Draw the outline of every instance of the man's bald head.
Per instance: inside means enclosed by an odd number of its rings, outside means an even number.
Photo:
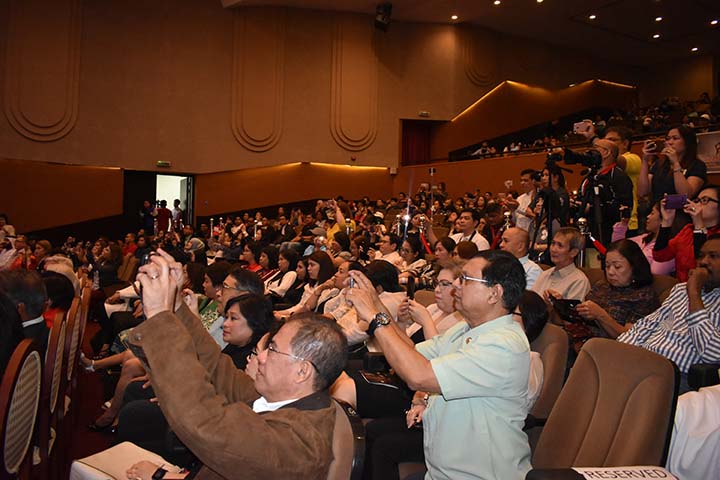
[[[504,231],[501,240],[501,249],[510,253],[517,258],[521,258],[528,254],[529,242],[529,233],[521,228],[513,227]]]

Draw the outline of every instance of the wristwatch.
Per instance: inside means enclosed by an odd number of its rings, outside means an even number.
[[[151,478],[153,479],[151,480],[159,480],[163,479],[165,475],[168,471],[165,469],[161,467],[159,467],[153,474]]]
[[[392,319],[386,312],[380,312],[375,315],[373,319],[370,323],[366,333],[371,337],[374,335],[375,331],[378,327],[382,327],[386,326],[391,323]]]

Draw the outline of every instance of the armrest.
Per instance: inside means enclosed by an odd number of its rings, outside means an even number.
[[[547,421],[547,418],[539,418],[532,415],[528,414],[526,418],[525,423],[523,430],[526,431],[536,427],[544,427]]]
[[[585,477],[571,468],[567,468],[563,469],[534,469],[528,472],[524,480],[584,480]]]
[[[720,384],[720,364],[712,364],[701,363],[699,364],[692,364],[688,372],[688,383],[691,389],[696,390],[701,388]]]

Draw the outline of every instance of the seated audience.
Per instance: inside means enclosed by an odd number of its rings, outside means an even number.
[[[640,246],[649,264],[653,275],[673,275],[675,271],[675,259],[661,262],[654,259],[653,252],[660,229],[661,223],[661,207],[660,203],[656,203],[652,208],[646,219],[645,226],[646,233],[628,238]],[[614,226],[613,241],[616,241],[625,238],[626,232],[628,232],[628,225],[624,222],[619,222]],[[670,237],[677,235],[678,231],[672,232],[671,228]]]
[[[299,256],[296,251],[290,249],[279,252],[278,261],[278,270],[274,275],[265,281],[265,295],[269,297],[274,303],[278,303],[286,294],[293,285],[297,279],[297,272],[296,272]]]
[[[402,264],[402,259],[400,256],[399,251],[402,246],[402,239],[396,235],[391,233],[391,234],[382,235],[377,243],[378,251],[371,249],[369,253],[369,258],[372,260],[383,260],[395,266]]]
[[[709,186],[701,190],[696,201],[688,200],[683,207],[683,211],[691,217],[692,223],[684,226],[675,236],[671,238],[672,229],[677,215],[676,210],[665,208],[665,200],[661,201],[662,224],[653,251],[653,257],[658,261],[666,261],[675,260],[677,278],[681,281],[688,281],[688,271],[695,267],[695,256],[696,252],[708,236],[720,233],[720,209],[718,203],[720,199],[720,186]]]
[[[527,231],[517,227],[512,227],[505,230],[502,234],[501,238],[500,249],[508,252],[514,255],[521,263],[526,273],[527,288],[531,289],[542,272],[542,269],[536,263],[529,259],[528,248],[529,248],[530,238]]]
[[[148,320],[135,331],[134,340],[144,349],[158,400],[173,430],[202,463],[198,476],[213,475],[219,478],[325,478],[332,458],[332,438],[335,421],[335,410],[327,390],[345,365],[347,347],[343,336],[333,323],[309,315],[296,317],[285,323],[259,357],[258,374],[254,383],[245,373],[237,370],[230,360],[221,356],[218,348],[205,333],[196,317],[183,306],[173,314],[168,307],[175,301],[173,280],[168,271],[174,272],[180,267],[163,257],[155,256],[151,265],[141,267],[139,277],[144,289],[144,308]],[[141,462],[128,468],[128,477],[150,478],[159,466]],[[168,354],[177,361],[166,362]],[[166,342],[169,335],[175,341]],[[241,429],[247,435],[237,435]],[[253,442],[244,441],[252,436]]]
[[[529,343],[519,324],[513,320],[512,315],[525,288],[525,273],[519,261],[507,252],[491,250],[480,254],[463,266],[462,273],[455,283],[457,307],[467,322],[458,323],[444,334],[413,347],[403,339],[406,335],[395,325],[368,279],[358,272],[350,272],[356,283],[348,296],[357,310],[361,327],[378,342],[389,364],[412,390],[427,392],[427,408],[424,413],[424,452],[429,478],[452,478],[469,477],[522,479],[530,469],[530,452],[527,437],[522,430],[528,410],[527,401],[530,364]]]
[[[339,293],[339,290],[335,288],[328,288],[327,281],[331,279],[335,272],[335,268],[331,258],[326,252],[320,251],[316,251],[308,257],[307,264],[307,280],[302,297],[296,305],[286,309],[275,311],[276,318],[281,319],[288,317],[294,314],[310,311],[320,311],[322,306],[325,302]]]
[[[52,328],[57,315],[64,314],[69,310],[75,296],[75,292],[72,284],[68,278],[62,274],[51,271],[45,271],[41,273],[48,297],[48,305],[43,313],[43,317],[48,328]]]
[[[41,275],[35,271],[29,270],[0,271],[0,292],[4,293],[13,303],[19,316],[24,337],[34,339],[37,343],[41,352],[45,352],[48,342],[49,330],[43,317],[43,313],[46,307],[47,299],[47,293]]]
[[[425,259],[425,251],[422,243],[418,236],[408,236],[403,243],[400,252],[403,263],[399,268],[399,280],[401,284],[407,284],[410,277],[414,279],[415,284],[418,289],[426,288],[432,286],[433,276],[433,267]]]
[[[584,302],[576,306],[575,312],[587,322],[565,323],[565,328],[570,335],[577,353],[587,340],[593,337],[603,337],[616,338],[631,328],[634,322],[656,310],[660,304],[652,285],[653,279],[649,265],[637,243],[624,239],[613,243],[608,247],[605,264],[605,280],[593,285]]]
[[[689,271],[687,282],[675,285],[669,296],[656,311],[637,321],[630,330],[618,336],[617,341],[637,345],[664,356],[675,362],[681,371],[681,392],[688,392],[687,375],[690,366],[695,363],[715,363],[720,361],[720,236],[711,236],[703,245],[697,258],[698,266]]]
[[[461,260],[469,260],[475,257],[478,252],[477,245],[473,242],[468,240],[464,240],[457,243],[455,248],[453,252],[453,255]]]
[[[17,309],[11,298],[5,293],[0,290],[0,380],[15,349],[24,337],[22,326],[22,322]]]
[[[460,273],[460,266],[456,264],[450,264],[438,274],[437,282],[434,289],[435,303],[425,307],[417,302],[406,297],[398,308],[398,324],[405,327],[405,332],[416,344],[443,333],[460,321],[463,321],[462,315],[455,308],[454,288],[453,283]]]
[[[556,232],[550,246],[550,258],[555,266],[542,272],[531,289],[536,292],[549,302],[551,297],[569,299],[583,300],[590,289],[589,281],[583,272],[574,265],[575,258],[583,247],[583,237],[576,228],[568,227],[563,227]]]

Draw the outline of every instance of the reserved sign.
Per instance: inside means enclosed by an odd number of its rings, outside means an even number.
[[[675,476],[665,469],[661,467],[653,466],[633,466],[631,467],[617,467],[595,468],[572,468],[577,472],[584,476],[584,478],[589,480],[622,479],[658,479],[679,480]]]

